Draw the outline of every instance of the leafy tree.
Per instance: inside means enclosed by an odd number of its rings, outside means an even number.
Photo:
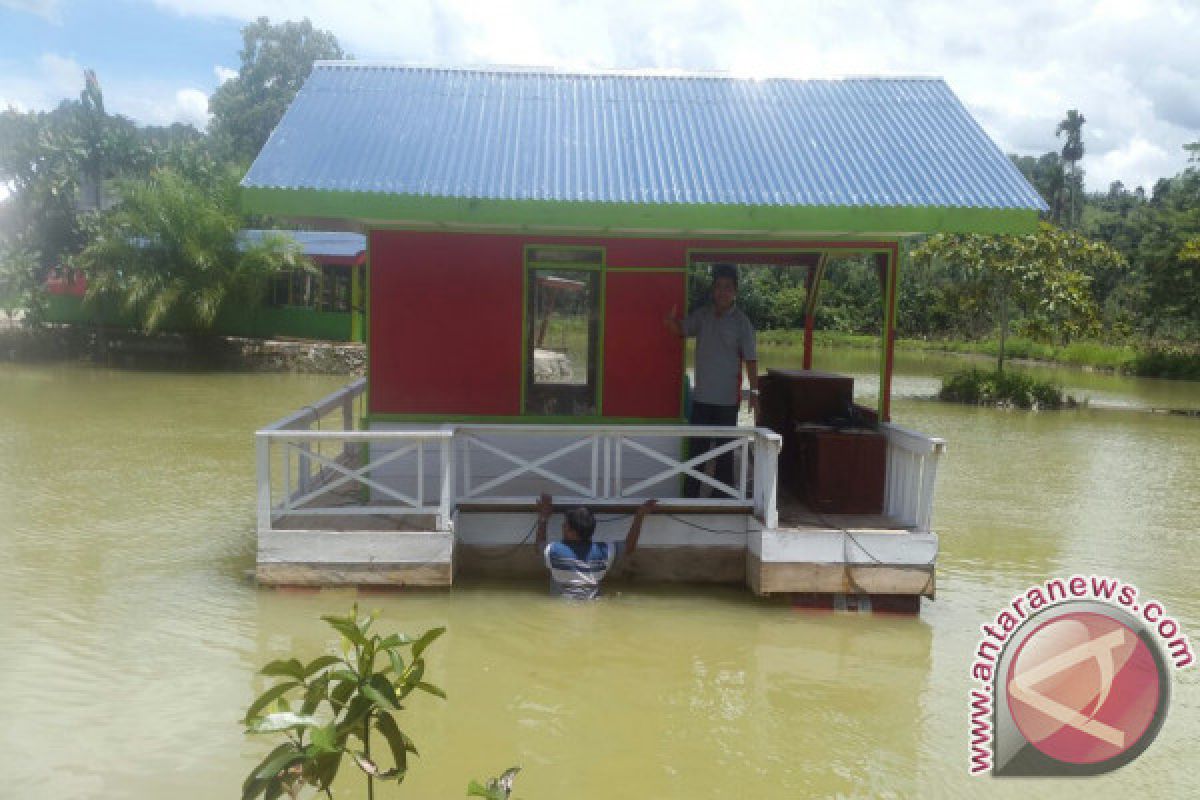
[[[1010,159],[1039,193],[1049,208],[1049,220],[1061,225],[1067,210],[1066,175],[1062,160],[1058,153],[1048,152],[1039,157],[1010,155]]]
[[[443,690],[424,680],[426,665],[423,654],[446,629],[436,627],[415,638],[402,634],[381,635],[371,632],[374,616],[359,617],[357,604],[347,617],[323,616],[323,620],[342,636],[341,655],[321,655],[306,664],[295,658],[270,662],[260,674],[279,679],[250,705],[243,719],[248,734],[282,735],[286,740],[270,752],[252,771],[243,784],[242,800],[262,797],[273,800],[286,792],[295,799],[306,784],[333,798],[331,787],[347,754],[367,778],[368,798],[373,798],[375,779],[402,782],[407,773],[408,753],[418,754],[412,739],[400,729],[396,716],[406,698],[417,690],[444,698]],[[387,744],[393,766],[384,770],[370,750],[374,736],[381,736]]]
[[[18,311],[22,310],[26,313],[23,320],[26,325],[39,325],[42,321],[44,299],[37,269],[38,259],[37,254],[16,246],[8,246],[0,250],[0,310],[4,311],[10,323],[14,320]]]
[[[261,17],[242,30],[243,46],[240,55],[241,63],[238,75],[222,84],[210,98],[209,107],[213,117],[209,133],[224,143],[235,160],[247,164],[256,156],[309,74],[315,60],[344,58],[344,54],[332,32],[315,29],[307,18],[300,22],[288,21],[273,26],[266,17]]]
[[[1078,163],[1085,153],[1082,137],[1082,128],[1087,120],[1077,110],[1071,109],[1056,128],[1056,136],[1065,133],[1066,137],[1062,150],[1062,161],[1068,165],[1067,193],[1068,197],[1067,222],[1069,227],[1075,227],[1079,219],[1078,201],[1082,193],[1083,179],[1078,167]]]
[[[237,175],[232,170],[212,177],[209,186],[190,181],[171,170],[161,170],[145,181],[128,182],[121,187],[121,204],[104,218],[97,235],[77,259],[89,277],[87,301],[95,302],[101,298],[117,298],[127,310],[139,316],[145,329],[151,332],[170,324],[193,330],[208,330],[225,304],[258,304],[271,276],[283,270],[311,268],[298,249],[281,238],[241,247],[236,239],[241,224],[236,208]]]
[[[1122,255],[1106,245],[1091,241],[1076,233],[1065,231],[1043,222],[1036,233],[1025,235],[994,236],[975,234],[939,234],[931,237],[913,250],[912,257],[919,264],[937,260],[952,262],[962,269],[971,293],[980,307],[990,304],[996,311],[1000,329],[998,370],[1003,370],[1006,340],[1014,305],[1021,315],[1020,321],[1025,332],[1035,337],[1069,339],[1098,332],[1097,310],[1089,289],[1091,272],[1123,263]]]

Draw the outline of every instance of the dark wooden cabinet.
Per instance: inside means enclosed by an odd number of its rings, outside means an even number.
[[[880,514],[883,510],[886,457],[886,440],[881,434],[871,429],[837,430],[815,430],[802,425],[797,427],[795,438],[798,480],[792,488],[809,508],[823,513]]]
[[[872,411],[853,405],[853,379],[849,376],[810,370],[772,370],[760,379],[760,422],[784,437],[779,465],[780,483],[809,508],[824,513],[882,514],[886,459],[886,439],[873,428],[877,417]]]

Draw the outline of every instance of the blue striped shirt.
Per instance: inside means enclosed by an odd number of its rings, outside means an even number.
[[[563,595],[583,599],[595,599],[599,593],[599,585],[623,549],[623,542],[570,542],[556,541],[545,545],[544,556],[546,565],[550,571],[556,591]]]

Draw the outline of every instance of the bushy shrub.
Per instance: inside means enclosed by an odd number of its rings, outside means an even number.
[[[1065,394],[1061,388],[1049,382],[1040,380],[1024,373],[1012,371],[991,371],[972,369],[956,373],[944,379],[942,388],[938,395],[941,400],[971,404],[999,406],[1038,410],[1054,410],[1077,405],[1075,399]]]

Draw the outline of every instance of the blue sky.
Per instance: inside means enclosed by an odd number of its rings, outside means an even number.
[[[80,91],[85,66],[97,70],[109,110],[150,125],[182,121],[202,127],[207,123],[207,97],[238,65],[241,26],[261,15],[276,21],[306,17],[337,36],[344,49],[360,58],[426,64],[516,64],[595,69],[719,70],[748,76],[941,75],[1005,151],[1036,155],[1062,146],[1053,131],[1067,108],[1077,108],[1086,116],[1084,163],[1089,189],[1102,190],[1113,180],[1146,187],[1186,166],[1182,144],[1200,139],[1200,1],[1185,0],[667,0],[235,0],[0,0],[0,107],[49,108]]]

